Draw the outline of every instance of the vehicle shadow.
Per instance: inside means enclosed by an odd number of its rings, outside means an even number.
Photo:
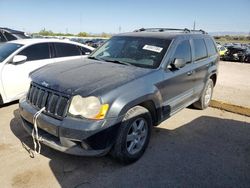
[[[168,130],[165,125],[154,128],[149,146],[142,158],[136,162],[127,166],[120,164],[108,156],[96,158],[72,156],[55,151],[45,146],[42,146],[41,156],[42,155],[50,159],[49,165],[53,173],[61,187],[160,187],[249,187],[250,183],[250,124],[245,122],[237,121],[229,119],[223,119],[206,116],[202,116],[174,130]],[[33,147],[31,138],[23,135],[26,134],[20,125],[18,111],[14,111],[15,117],[10,124],[12,132],[23,142],[29,147]]]
[[[0,108],[8,107],[14,104],[17,104],[18,102],[18,100],[15,101],[14,101],[4,104],[0,104]]]

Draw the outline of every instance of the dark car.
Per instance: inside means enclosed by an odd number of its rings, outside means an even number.
[[[235,46],[231,46],[227,48],[227,51],[223,57],[222,60],[227,61],[232,61],[245,62],[249,61],[249,50],[245,47]]]
[[[7,28],[4,28],[0,27],[0,42],[12,41],[13,40],[22,39],[31,38],[26,34],[25,33],[25,32],[20,31]]]
[[[217,67],[219,56],[213,38],[204,32],[185,30],[162,29],[141,29],[134,32],[121,34],[114,36],[87,58],[81,61],[73,61],[47,66],[36,71],[31,74],[31,84],[27,97],[20,100],[20,112],[23,125],[26,131],[33,136],[34,141],[41,142],[50,147],[63,152],[76,155],[91,156],[105,155],[110,152],[114,157],[125,163],[133,162],[140,158],[146,149],[149,142],[152,128],[184,108],[192,104],[199,109],[206,109],[210,103],[217,76]]]

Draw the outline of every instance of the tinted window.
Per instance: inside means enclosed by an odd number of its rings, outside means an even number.
[[[0,42],[6,42],[6,40],[2,33],[1,32],[0,30]]]
[[[95,58],[104,61],[116,63],[123,63],[129,65],[129,64],[140,67],[149,68],[157,68],[160,64],[172,40],[165,39],[145,37],[141,37],[119,36],[114,36],[92,54],[90,58]]]
[[[188,63],[192,62],[191,61],[191,49],[190,44],[188,40],[184,41],[182,41],[177,47],[173,57],[173,59],[183,59]]]
[[[199,60],[203,58],[207,57],[207,52],[204,40],[202,39],[193,39],[194,47],[195,56],[195,60]]]
[[[24,45],[12,43],[4,43],[0,45],[0,63],[6,59],[6,58],[18,49]]]
[[[42,43],[40,44],[36,44],[28,47],[23,50],[19,53],[19,55],[23,55],[27,56],[27,61],[40,60],[44,59],[48,59],[50,58],[49,47],[48,43]]]
[[[14,40],[18,39],[9,33],[5,32],[4,34],[8,41]]]
[[[82,55],[87,55],[91,53],[92,51],[90,49],[80,46],[78,46],[80,49],[82,53]]]
[[[63,43],[55,43],[56,57],[64,57],[73,56],[77,56],[81,55],[80,49],[75,45],[71,44]]]
[[[213,41],[214,40],[207,38],[209,39],[205,39],[206,44],[209,57],[211,55],[213,55],[217,53],[215,45]]]

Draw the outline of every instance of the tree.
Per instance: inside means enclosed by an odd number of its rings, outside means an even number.
[[[43,29],[39,32],[39,35],[48,36],[52,36],[55,34],[53,32],[49,30],[50,31],[45,30],[45,28]]]
[[[85,32],[81,32],[76,35],[79,37],[87,37],[88,35],[89,34]]]

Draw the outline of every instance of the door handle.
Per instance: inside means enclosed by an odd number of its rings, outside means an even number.
[[[193,74],[194,72],[195,71],[190,71],[188,72],[187,73],[188,77],[189,76]]]
[[[210,67],[213,63],[210,63],[206,65],[206,67]]]

